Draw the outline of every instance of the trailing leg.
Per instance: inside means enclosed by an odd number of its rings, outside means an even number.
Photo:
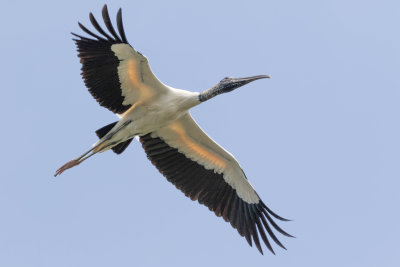
[[[66,163],[57,170],[54,176],[60,175],[62,173],[66,170],[73,167],[78,165],[85,160],[99,152],[103,151],[109,147],[113,145],[113,143],[108,142],[114,135],[125,127],[133,121],[129,120],[120,125],[115,131],[109,131],[117,124],[115,123],[111,124],[104,127],[95,132],[99,135],[104,133],[106,129],[110,130],[89,150],[80,156]],[[116,145],[117,151],[121,153],[132,140],[132,138],[121,143]]]

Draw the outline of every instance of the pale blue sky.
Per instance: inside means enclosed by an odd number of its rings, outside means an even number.
[[[147,56],[156,75],[168,85],[193,91],[208,89],[225,76],[239,77],[269,73],[273,79],[254,82],[232,93],[220,96],[194,109],[191,113],[209,135],[236,156],[259,195],[277,213],[294,221],[279,224],[297,239],[280,238],[289,250],[285,251],[276,247],[277,256],[267,253],[262,256],[220,218],[215,217],[207,208],[189,200],[163,177],[148,161],[140,145],[136,141],[120,157],[110,152],[96,156],[55,179],[52,175],[60,165],[85,151],[96,141],[95,130],[115,120],[115,116],[92,100],[80,77],[80,65],[70,31],[81,33],[76,21],[89,25],[88,12],[100,17],[104,1],[6,1],[2,2],[1,29],[1,82],[2,146],[0,180],[0,266],[70,267],[91,266],[280,266],[400,266],[400,181],[400,129],[399,125],[400,105],[400,1],[157,1],[114,1],[107,3],[113,22],[118,8],[122,7],[127,38],[133,46]]]

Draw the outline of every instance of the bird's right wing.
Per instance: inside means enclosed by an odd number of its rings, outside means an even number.
[[[74,39],[78,49],[78,56],[80,57],[82,65],[82,76],[87,87],[94,98],[98,101],[101,106],[105,107],[115,113],[122,114],[139,101],[145,101],[156,95],[160,94],[164,91],[168,90],[166,86],[159,81],[153,73],[150,68],[147,58],[130,46],[125,35],[122,21],[121,8],[117,14],[117,26],[119,34],[118,36],[111,23],[106,5],[102,9],[102,14],[105,25],[110,34],[106,33],[100,26],[91,12],[89,17],[91,22],[95,28],[102,36],[95,34],[79,23],[80,28],[85,32],[93,37],[94,39],[81,36],[73,33],[79,39]]]
[[[188,113],[181,118],[171,124],[152,133],[139,137],[149,159],[163,175],[187,196],[205,205],[218,216],[222,216],[225,220],[230,222],[232,226],[238,230],[239,234],[245,237],[251,247],[252,239],[262,254],[258,233],[268,248],[273,252],[265,231],[279,246],[283,247],[273,232],[272,228],[284,235],[290,236],[277,225],[271,217],[281,220],[286,220],[271,211],[261,200],[256,192],[250,184],[235,158],[205,134]]]

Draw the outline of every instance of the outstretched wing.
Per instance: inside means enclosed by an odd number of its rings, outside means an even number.
[[[263,254],[259,239],[259,234],[267,247],[274,253],[267,236],[266,232],[279,246],[284,247],[277,238],[272,230],[273,228],[284,235],[290,236],[275,223],[272,217],[281,220],[287,220],[272,212],[261,200],[256,192],[248,181],[244,173],[235,158],[206,135],[188,113],[181,118],[168,126],[149,134],[139,137],[142,145],[149,159],[164,176],[187,196],[205,205],[218,216],[221,216],[235,228],[237,229],[240,235],[245,237],[251,247],[253,240],[259,251]]]
[[[74,39],[78,49],[78,55],[82,64],[82,76],[87,87],[94,98],[98,101],[100,105],[115,113],[122,114],[138,101],[145,101],[153,96],[166,90],[166,86],[161,83],[151,71],[147,58],[130,46],[126,38],[123,27],[121,9],[117,12],[117,25],[119,36],[115,30],[110,20],[106,4],[104,6],[102,12],[104,23],[109,32],[109,34],[102,29],[91,12],[89,16],[91,22],[100,35],[95,34],[79,23],[80,28],[94,38],[89,38],[71,33],[79,39]]]

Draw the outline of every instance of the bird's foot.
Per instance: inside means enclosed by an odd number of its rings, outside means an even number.
[[[80,164],[81,162],[81,161],[77,159],[73,159],[62,166],[57,170],[54,176],[55,178],[58,174],[59,175],[65,171],[66,170]]]

